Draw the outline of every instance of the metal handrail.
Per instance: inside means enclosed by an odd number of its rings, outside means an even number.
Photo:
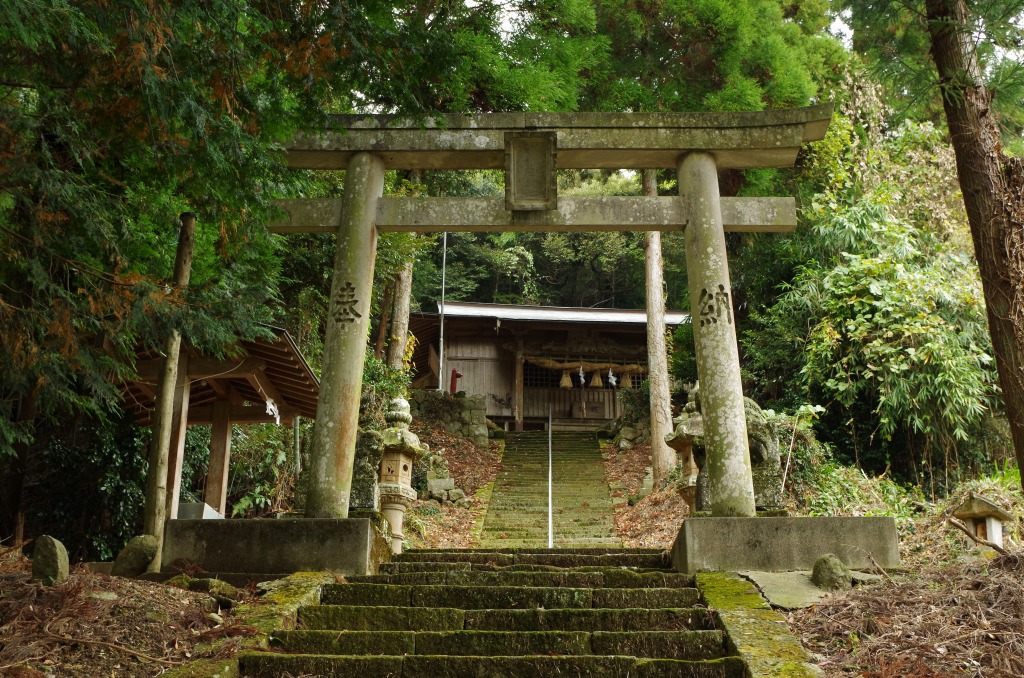
[[[553,466],[552,439],[553,404],[549,403],[548,438],[548,451],[549,455],[548,474],[548,548],[553,548],[553,474],[552,470]]]

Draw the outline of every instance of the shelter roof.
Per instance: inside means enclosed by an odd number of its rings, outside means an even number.
[[[954,509],[953,513],[954,517],[961,519],[982,519],[988,517],[994,517],[1004,521],[1011,521],[1014,519],[1007,511],[988,499],[972,492],[961,504]]]
[[[247,403],[264,404],[270,397],[278,408],[282,422],[288,422],[296,416],[315,419],[319,391],[319,381],[287,331],[281,328],[267,327],[275,336],[271,339],[257,339],[239,342],[231,358],[213,359],[189,348],[189,424],[207,424],[214,401],[227,399],[237,406]],[[142,426],[149,425],[155,402],[156,377],[161,361],[155,352],[139,352],[136,364],[138,379],[124,383],[122,389],[126,408]],[[265,407],[237,407],[242,416],[232,416],[235,423],[257,423],[273,421],[274,417],[266,413]]]

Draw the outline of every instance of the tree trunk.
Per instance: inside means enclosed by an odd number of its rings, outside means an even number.
[[[175,394],[181,342],[181,334],[173,329],[165,344],[165,354],[158,378],[157,393],[152,421],[152,435],[149,454],[144,513],[144,533],[155,537],[157,541],[157,552],[149,567],[149,571],[158,571],[162,555],[162,547],[167,511],[166,501],[169,455]],[[180,290],[186,288],[189,281],[195,241],[195,214],[185,213],[181,215],[181,226],[174,272],[174,286]],[[183,412],[181,416],[186,417],[187,413]]]
[[[30,442],[18,442],[13,445],[14,455],[0,459],[0,546],[5,544],[19,549],[24,540],[23,488],[30,448]],[[37,381],[36,385],[23,397],[15,421],[20,422],[30,422],[35,420],[37,395],[42,381]]]
[[[675,453],[667,444],[664,437],[672,432],[671,405],[665,336],[665,301],[660,231],[650,231],[644,234],[647,322],[647,339],[650,394],[650,420],[653,478],[655,488],[661,488],[676,464]],[[643,174],[643,194],[649,196],[657,197],[656,170],[645,170]]]
[[[1018,465],[1024,468],[1024,372],[1022,368],[1022,350],[1024,343],[1024,170],[1021,161],[1002,154],[999,133],[990,108],[990,95],[983,83],[971,34],[972,26],[965,0],[926,0],[926,10],[931,42],[931,54],[937,68],[943,104],[956,159],[957,169],[984,291],[991,338]]]
[[[403,368],[408,338],[409,319],[412,288],[413,260],[408,260],[396,279],[391,326],[391,334],[388,345],[387,363],[390,368]]]
[[[390,323],[393,302],[394,290],[394,284],[390,284],[385,287],[383,302],[382,302],[374,353],[375,357],[379,360],[383,359],[388,327]]]

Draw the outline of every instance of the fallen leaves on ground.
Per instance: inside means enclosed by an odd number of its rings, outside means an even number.
[[[932,678],[951,676],[969,676],[979,678],[1016,678],[1024,674],[1024,557],[1018,555],[1001,556],[988,562],[962,563],[935,570],[922,570],[826,599],[815,607],[792,614],[789,621],[828,676],[860,675],[873,677]]]
[[[627,450],[620,450],[614,445],[610,445],[602,449],[606,478],[610,486],[618,480],[625,486],[622,496],[634,495],[638,493],[647,470],[651,465],[652,452],[649,445],[639,445]],[[612,495],[617,497],[614,490]]]
[[[232,636],[230,616],[223,612],[224,625],[209,615],[213,598],[208,595],[151,582],[103,575],[76,565],[66,583],[50,586],[31,582],[31,561],[11,549],[0,553],[0,676],[18,670],[22,676],[80,676],[85,675],[154,676],[213,650],[197,647],[217,636]]]
[[[416,423],[411,428],[419,437],[420,441],[429,445],[431,452],[441,454],[447,462],[449,471],[457,487],[463,489],[469,497],[481,487],[493,481],[500,465],[500,443],[491,440],[487,449],[481,449],[464,436],[450,432],[438,426]]]
[[[410,548],[470,548],[475,520],[473,510],[460,508],[453,505],[440,505],[435,501],[417,501],[406,515],[406,525],[405,532]]]
[[[622,539],[624,547],[635,548],[671,548],[683,522],[689,514],[689,509],[683,498],[672,487],[651,494],[632,506],[626,506],[617,510],[614,519],[617,534]]]
[[[685,501],[671,486],[637,501],[635,505],[629,507],[627,498],[638,493],[651,462],[651,446],[642,445],[626,450],[619,450],[612,445],[603,449],[606,477],[610,486],[615,505],[614,523],[617,535],[621,538],[624,547],[635,548],[671,548],[682,523],[689,512]],[[624,487],[620,489],[614,487],[618,482]]]
[[[481,449],[464,436],[452,433],[438,426],[416,423],[412,428],[421,441],[429,445],[432,452],[440,453],[446,460],[450,474],[458,488],[463,489],[473,505],[467,509],[448,504],[443,505],[433,500],[418,500],[406,515],[406,536],[411,548],[468,548],[472,546],[473,528],[485,509],[484,500],[474,494],[481,488],[493,482],[500,467],[500,456],[501,444],[497,441],[490,441],[487,449]]]

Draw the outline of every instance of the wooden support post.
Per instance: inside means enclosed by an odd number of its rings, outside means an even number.
[[[375,218],[378,200],[382,194],[384,175],[383,163],[379,157],[365,152],[354,155],[348,164],[344,187],[344,205],[337,234],[337,243],[325,340],[320,394],[310,450],[310,465],[306,472],[306,516],[310,518],[348,518],[349,506],[362,381],[364,356],[368,331],[376,242]]]
[[[516,336],[516,347],[514,361],[515,365],[514,380],[514,402],[515,430],[521,432],[524,427],[524,342],[523,336]]]
[[[164,362],[158,376],[156,403],[152,421],[152,437],[150,446],[144,514],[144,533],[155,537],[157,541],[157,552],[149,567],[149,571],[158,571],[161,563],[164,529],[167,516],[167,483],[169,456],[172,435],[174,404],[174,393],[178,384],[178,366],[181,344],[181,334],[173,329],[166,341]],[[191,213],[185,213],[180,216],[181,225],[174,272],[174,284],[179,290],[188,286],[194,249],[196,216]]]
[[[176,384],[174,392],[171,432],[171,437],[168,448],[168,471],[166,501],[166,514],[168,519],[176,519],[178,511],[188,419],[190,392],[190,381],[188,375],[189,356],[183,353],[179,358]]]
[[[713,515],[751,517],[756,514],[731,289],[719,198],[719,189],[715,159],[707,153],[692,153],[682,157],[678,166],[679,192],[689,216],[685,234],[687,268],[693,326],[709,474],[709,488]]]
[[[229,473],[232,430],[230,418],[231,404],[226,400],[216,400],[213,405],[213,420],[211,436],[209,467],[204,498],[205,503],[226,516],[226,507]]]

